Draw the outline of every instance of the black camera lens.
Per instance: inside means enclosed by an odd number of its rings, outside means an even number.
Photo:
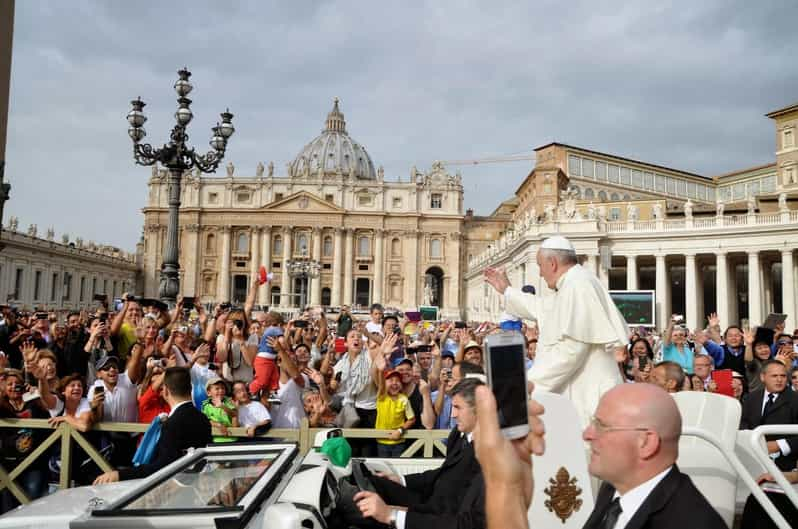
[[[232,320],[235,327],[239,329],[239,330],[243,330],[244,324],[245,323],[241,320],[239,320],[235,319],[237,320]]]

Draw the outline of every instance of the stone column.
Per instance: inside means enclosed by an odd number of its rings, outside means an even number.
[[[353,303],[353,276],[354,230],[350,228],[346,228],[346,240],[344,250],[344,268],[343,303],[350,305]]]
[[[762,275],[761,273],[763,300],[762,298],[763,312],[763,317],[772,312],[773,302],[773,287],[772,283],[773,277],[772,271],[773,267],[773,262],[767,261],[761,264]]]
[[[197,224],[189,224],[184,226],[182,234],[182,246],[181,267],[182,271],[181,286],[181,293],[185,296],[196,296],[197,291],[199,264],[199,232],[200,226]]]
[[[218,285],[217,296],[219,302],[226,302],[230,300],[230,272],[231,250],[231,237],[232,227],[228,225],[222,228],[223,232],[221,254],[221,266]]]
[[[405,279],[407,286],[405,300],[405,307],[416,307],[420,304],[417,295],[418,285],[420,281],[418,267],[418,231],[414,228],[405,233],[408,240],[407,247],[408,251],[405,257],[405,263],[407,272]]]
[[[291,279],[288,270],[288,262],[291,258],[292,253],[293,231],[293,226],[284,226],[282,229],[282,235],[283,251],[281,267],[281,292],[280,306],[285,308],[293,306],[294,302],[291,296]]]
[[[753,327],[762,323],[762,293],[760,263],[758,252],[755,250],[748,253],[748,301],[749,309],[748,313],[749,327]]]
[[[384,273],[384,260],[383,256],[384,232],[382,229],[376,229],[374,237],[375,250],[374,255],[374,283],[372,293],[373,302],[380,303],[384,303],[383,295]]]
[[[729,308],[730,309],[729,293],[734,291],[729,288],[728,265],[726,252],[718,252],[716,255],[716,306],[717,314],[720,320],[721,329],[724,329],[731,324]]]
[[[796,326],[796,317],[795,312],[796,308],[795,299],[795,285],[793,249],[785,249],[781,251],[782,261],[782,313],[787,314],[787,319],[785,325],[785,330],[790,333]]]
[[[310,284],[310,305],[321,305],[321,271],[319,271],[319,275],[314,278],[309,278]],[[318,227],[313,227],[312,236],[313,237],[311,259],[318,261],[321,260],[322,247],[322,230]]]
[[[451,265],[449,272],[450,280],[447,294],[450,302],[449,307],[450,311],[457,311],[461,318],[465,312],[466,306],[465,286],[461,289],[461,280],[460,273],[462,252],[461,249],[461,234],[458,232],[450,232],[448,236],[449,245],[451,249],[451,253],[447,256],[447,260]],[[525,265],[521,275],[521,285],[527,284],[527,278],[529,265]]]
[[[342,305],[341,294],[341,265],[343,240],[342,242],[343,232],[341,228],[335,228],[334,243],[331,297],[331,306],[338,306]]]
[[[260,227],[252,227],[250,235],[250,281],[252,281],[255,275],[257,275],[261,263],[259,255],[260,247]]]
[[[687,325],[691,330],[697,328],[699,319],[697,302],[698,290],[698,283],[696,263],[696,258],[695,254],[685,254],[685,320]]]
[[[661,329],[665,328],[670,320],[672,308],[671,307],[671,291],[667,267],[666,254],[656,254],[656,286],[657,326]]]
[[[638,256],[632,255],[626,256],[627,263],[626,270],[627,290],[637,290],[639,281],[638,280],[638,272],[636,258]]]
[[[261,241],[260,264],[266,267],[267,273],[272,273],[271,244],[271,229],[269,226],[261,227]],[[269,293],[271,285],[272,284],[268,283],[261,287],[258,294],[258,305],[265,306],[272,304],[269,298]]]

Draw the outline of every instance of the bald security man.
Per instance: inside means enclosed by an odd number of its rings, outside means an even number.
[[[681,416],[673,398],[661,388],[651,384],[626,384],[612,389],[604,394],[589,425],[582,435],[591,447],[589,470],[592,475],[604,481],[599,491],[594,510],[583,529],[630,529],[637,528],[662,529],[687,526],[693,529],[726,529],[725,522],[693,484],[688,476],[680,472],[676,464],[682,425]]]

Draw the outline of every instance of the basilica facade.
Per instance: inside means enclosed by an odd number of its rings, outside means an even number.
[[[337,98],[320,135],[310,141],[288,165],[284,174],[276,174],[273,163],[258,164],[253,173],[240,175],[232,163],[228,163],[224,177],[205,177],[188,172],[183,179],[180,213],[180,236],[181,294],[206,301],[242,302],[260,265],[274,275],[266,287],[259,289],[258,305],[290,309],[306,304],[331,306],[350,305],[365,307],[374,302],[405,309],[427,304],[440,307],[442,314],[458,317],[462,303],[460,288],[465,263],[463,244],[463,190],[460,174],[451,175],[438,163],[423,172],[412,167],[409,178],[388,181],[381,167],[376,167],[365,148],[349,135]],[[159,271],[166,239],[167,213],[167,170],[154,166],[149,183],[148,202],[145,209],[143,276],[145,296],[157,296]]]

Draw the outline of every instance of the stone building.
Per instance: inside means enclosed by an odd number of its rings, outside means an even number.
[[[422,304],[438,305],[446,315],[459,316],[462,277],[463,189],[460,174],[451,175],[438,163],[424,173],[412,167],[409,179],[386,180],[382,167],[376,168],[366,149],[349,136],[337,98],[321,133],[300,150],[283,174],[277,174],[273,163],[259,164],[253,174],[239,176],[233,163],[228,162],[225,177],[205,177],[191,173],[185,175],[180,210],[180,236],[181,294],[199,296],[202,300],[243,302],[254,274],[262,264],[275,276],[268,286],[260,289],[258,303],[265,306],[296,307],[302,302],[332,306],[347,304],[365,306],[376,301],[395,307],[412,308]],[[149,199],[145,209],[143,276],[145,295],[156,297],[167,224],[167,171],[154,166],[149,183]],[[291,274],[293,265],[313,262],[311,269],[319,268],[317,278]]]
[[[78,309],[96,307],[97,303],[93,301],[94,294],[107,294],[110,300],[126,292],[137,291],[137,277],[139,268],[137,256],[112,247],[84,241],[80,237],[71,242],[66,234],[56,241],[54,230],[50,229],[42,236],[35,225],[31,225],[24,233],[18,230],[18,219],[10,217],[7,228],[2,230],[0,241],[3,247],[0,253],[0,302],[13,304],[21,308],[62,309]]]
[[[613,290],[655,290],[657,321],[662,324],[674,313],[684,314],[691,329],[704,324],[704,315],[717,311],[723,326],[738,322],[760,324],[770,311],[788,313],[787,329],[796,327],[796,262],[794,256],[798,243],[798,151],[795,138],[798,121],[798,104],[768,113],[776,128],[776,163],[709,177],[555,142],[535,149],[535,165],[503,209],[488,217],[471,217],[466,221],[467,267],[464,278],[466,313],[472,319],[496,318],[502,310],[499,297],[485,284],[482,273],[487,266],[505,266],[515,284],[531,284],[544,291],[534,257],[543,238],[558,233],[571,238],[582,260]]]

